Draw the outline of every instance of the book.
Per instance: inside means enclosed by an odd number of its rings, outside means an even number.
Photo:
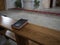
[[[12,28],[19,30],[20,29],[28,23],[27,20],[28,19],[20,19],[12,25]]]

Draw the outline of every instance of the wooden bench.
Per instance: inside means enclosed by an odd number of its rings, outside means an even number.
[[[53,29],[49,29],[50,28],[42,27],[42,26],[37,26],[37,25],[31,24],[29,23],[25,26],[19,30],[14,29],[10,26],[17,21],[13,20],[13,19],[7,17],[3,17],[3,15],[0,20],[1,22],[0,22],[0,26],[2,26],[5,27],[6,29],[10,29],[10,31],[14,32],[15,35],[17,39],[17,43],[18,43],[18,45],[20,45],[20,42],[21,42],[21,45],[29,45],[27,43],[28,40],[34,41],[33,42],[38,43],[39,45],[60,45],[60,31],[57,31]],[[6,23],[8,21],[9,23]],[[1,20],[2,19],[2,21]],[[5,20],[6,19],[6,20]],[[5,22],[4,21],[5,21]],[[22,39],[22,40],[21,39]],[[20,40],[21,40],[21,41]],[[24,43],[24,44],[23,43]]]
[[[0,31],[0,34],[6,37],[6,39],[10,39],[16,42],[16,38],[14,33],[2,27],[4,29]],[[38,43],[35,43],[29,40],[29,45],[35,44],[34,45]]]

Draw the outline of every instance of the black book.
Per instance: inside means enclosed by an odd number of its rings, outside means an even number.
[[[20,30],[18,29],[20,29],[25,25],[27,24],[27,20],[25,19],[19,19],[17,22],[12,25],[12,28]]]

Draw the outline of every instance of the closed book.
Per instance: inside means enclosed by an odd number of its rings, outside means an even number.
[[[19,30],[20,29],[28,23],[26,19],[20,19],[12,25],[12,28]]]

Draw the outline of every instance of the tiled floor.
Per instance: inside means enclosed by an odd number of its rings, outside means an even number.
[[[43,14],[31,12],[22,11],[18,10],[9,10],[7,11],[1,11],[1,13],[5,14],[9,17],[14,18],[12,19],[19,20],[21,18],[28,19],[29,24],[30,23],[34,23],[33,24],[46,27],[50,28],[55,29],[58,31],[60,31],[60,16],[48,14]],[[35,45],[35,43],[31,43],[31,45]],[[11,45],[15,44],[16,45],[13,41],[13,43]],[[11,40],[10,43],[12,42]]]
[[[60,13],[60,7],[54,7],[54,8],[42,9],[40,10],[42,11],[46,11],[51,12]]]
[[[46,27],[58,30],[59,32],[60,30],[60,16],[58,15],[47,14],[43,14],[31,12],[22,11],[18,10],[9,10],[7,11],[6,11],[1,12],[7,15],[7,16],[17,20],[21,18],[23,18],[28,19],[29,23],[32,23],[37,25]]]

